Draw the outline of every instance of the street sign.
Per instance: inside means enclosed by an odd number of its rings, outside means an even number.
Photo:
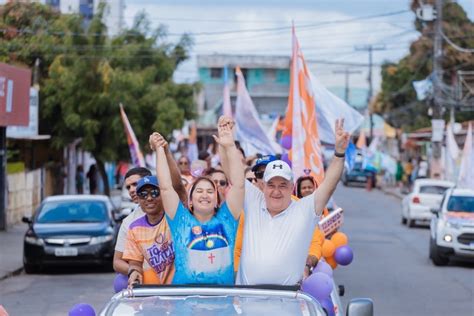
[[[38,126],[39,104],[39,96],[37,88],[31,87],[30,90],[29,116],[29,122],[28,126],[7,126],[7,138],[25,138],[38,136]]]
[[[0,126],[28,126],[29,122],[30,90],[31,80],[31,70],[0,63]]]

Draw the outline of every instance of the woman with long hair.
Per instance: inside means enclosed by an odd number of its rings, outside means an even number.
[[[218,137],[214,136],[215,140],[225,149],[224,153],[233,167],[230,171],[228,177],[232,185],[227,194],[225,202],[220,206],[218,189],[213,181],[206,177],[198,177],[190,187],[188,207],[182,204],[172,186],[169,168],[164,153],[162,136],[154,132],[150,137],[150,147],[157,152],[157,172],[162,198],[167,220],[169,224],[175,248],[175,262],[176,272],[173,279],[173,284],[234,284],[233,253],[239,216],[243,209],[244,193],[244,178],[243,167],[232,134],[232,126],[223,123],[220,118],[218,128]]]

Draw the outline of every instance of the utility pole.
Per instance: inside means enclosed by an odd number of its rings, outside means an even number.
[[[433,91],[432,106],[433,114],[432,116],[433,120],[438,120],[442,119],[442,106],[440,98],[441,86],[443,82],[443,74],[441,62],[443,57],[442,38],[442,18],[443,0],[436,0],[435,5],[436,18],[433,25],[434,29],[433,60]],[[433,139],[432,146],[433,154],[433,158],[437,160],[441,158],[441,147],[442,139]],[[434,130],[435,126],[432,127]]]
[[[369,84],[369,89],[367,101],[367,106],[369,107],[373,94],[373,84],[372,75],[373,57],[372,55],[374,50],[385,50],[385,45],[374,45],[370,44],[370,45],[359,45],[355,47],[356,52],[357,51],[367,51],[369,54],[369,63],[368,67],[369,67],[367,80]],[[370,138],[372,141],[373,137],[373,120],[372,113],[369,108],[370,126]]]
[[[346,103],[350,105],[349,98],[350,89],[349,86],[349,76],[352,74],[359,74],[362,72],[359,70],[349,70],[349,68],[344,69],[346,70],[336,70],[332,72],[335,74],[345,74],[345,91],[344,98],[346,102]]]

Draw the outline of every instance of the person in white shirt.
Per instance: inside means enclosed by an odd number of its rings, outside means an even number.
[[[245,198],[244,205],[245,219],[243,243],[239,269],[236,280],[236,284],[248,285],[265,284],[295,285],[302,279],[308,250],[314,230],[322,212],[335,189],[344,169],[344,159],[350,136],[343,128],[343,120],[336,120],[335,156],[326,172],[324,180],[314,193],[294,202],[291,197],[294,187],[294,179],[291,169],[287,163],[281,160],[272,161],[266,166],[263,178],[264,182],[263,193],[247,180],[245,186]],[[224,171],[229,167],[226,161],[222,161]],[[224,121],[218,124],[226,124]]]
[[[117,238],[114,255],[113,262],[113,267],[115,271],[122,274],[127,275],[129,267],[128,262],[122,258],[126,242],[128,230],[130,223],[140,216],[144,215],[144,213],[141,209],[138,204],[138,198],[136,192],[136,187],[138,182],[142,177],[147,176],[152,176],[151,172],[146,168],[140,167],[132,168],[126,173],[124,180],[124,184],[129,194],[131,199],[136,205],[130,214],[122,221]]]

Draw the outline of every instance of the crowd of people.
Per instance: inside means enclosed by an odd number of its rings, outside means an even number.
[[[150,147],[156,152],[156,177],[148,169],[140,167],[130,169],[124,176],[124,183],[132,199],[137,205],[131,214],[123,220],[118,237],[114,257],[114,268],[121,278],[128,278],[128,284],[236,284],[247,285],[264,284],[295,285],[311,273],[321,257],[321,249],[325,236],[318,228],[320,218],[328,214],[327,205],[344,169],[344,154],[349,141],[349,134],[343,129],[343,120],[336,122],[335,156],[326,170],[324,181],[318,185],[308,172],[296,178],[288,164],[274,156],[269,155],[254,159],[246,159],[243,151],[234,139],[234,123],[231,118],[221,117],[218,122],[214,151],[199,153],[198,160],[192,161],[184,155],[175,160],[164,137],[155,131],[149,138]]]

